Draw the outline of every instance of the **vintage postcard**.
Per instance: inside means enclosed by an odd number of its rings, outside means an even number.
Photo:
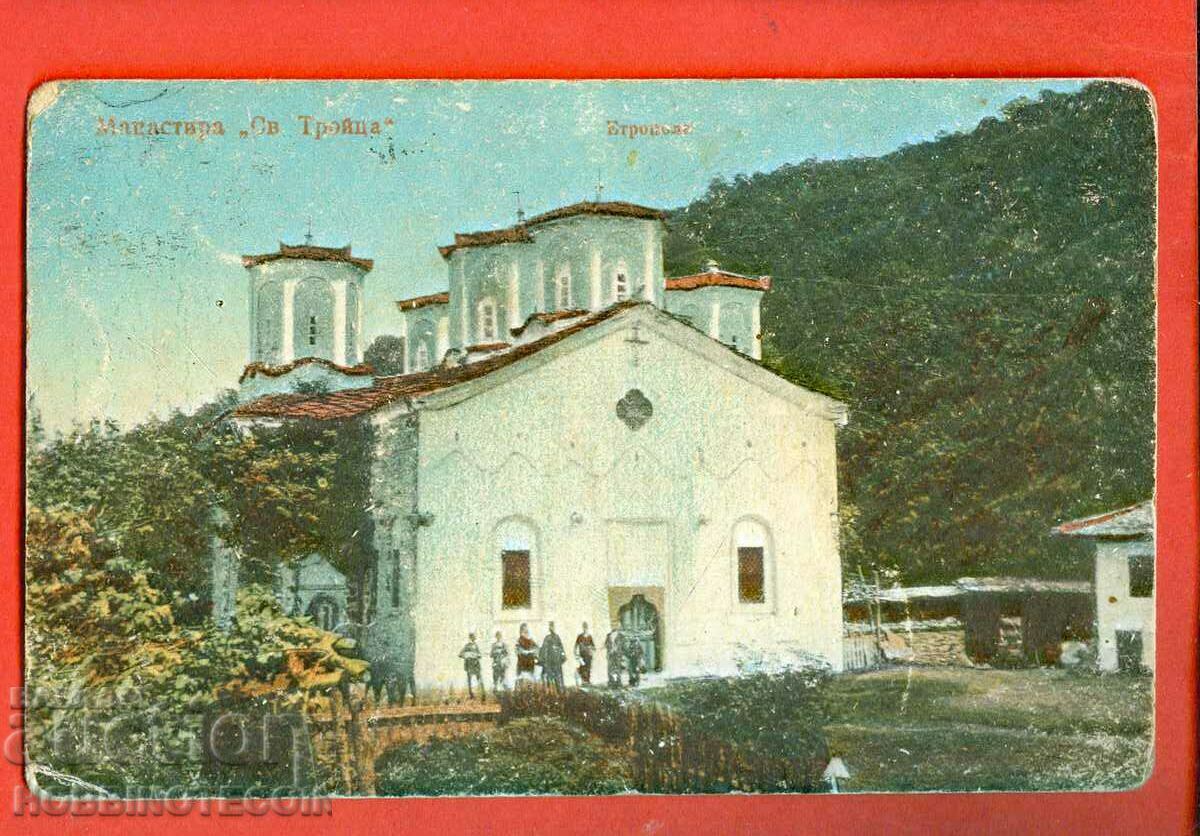
[[[435,82],[60,81],[36,89],[28,113],[25,741],[27,781],[46,796],[125,799],[566,794],[1122,790],[1139,786],[1153,766],[1156,137],[1153,104],[1145,88],[1121,80]]]

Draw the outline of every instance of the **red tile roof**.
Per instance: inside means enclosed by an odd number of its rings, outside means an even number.
[[[351,256],[351,245],[338,248],[331,248],[309,245],[288,245],[281,242],[279,252],[257,255],[242,255],[243,266],[247,268],[282,259],[296,259],[320,261],[332,261],[348,263],[369,272],[373,266],[373,260]]]
[[[354,376],[371,375],[375,373],[373,367],[365,363],[349,366],[340,365],[326,359],[317,357],[304,357],[282,365],[270,365],[259,362],[252,362],[246,366],[238,380],[239,384],[250,378],[260,375],[271,377],[280,377],[299,367],[310,364],[318,364],[345,375]]]
[[[596,202],[584,201],[555,209],[535,216],[521,223],[509,227],[488,231],[469,233],[456,233],[454,244],[438,247],[443,258],[449,257],[455,250],[468,247],[507,243],[530,243],[533,239],[527,227],[568,217],[580,215],[599,215],[625,217],[664,221],[667,214],[659,210],[631,203],[618,201]]]
[[[771,276],[750,277],[721,270],[713,270],[691,275],[666,279],[666,291],[687,291],[705,287],[731,287],[762,291],[770,291],[771,283]]]
[[[667,216],[664,211],[627,202],[616,201],[596,202],[583,201],[555,209],[532,217],[525,223],[532,225],[555,220],[566,217],[585,214],[629,217],[652,220],[665,220]]]
[[[397,301],[396,304],[400,311],[408,311],[432,305],[449,304],[449,292],[439,292],[441,293],[430,294]]]
[[[1153,529],[1153,500],[1149,500],[1124,508],[1063,523],[1055,528],[1054,532],[1060,534],[1118,538],[1133,537],[1150,533]]]
[[[567,309],[558,311],[533,313],[521,326],[510,329],[511,335],[518,337],[534,322],[548,324],[565,319],[578,317],[588,314],[588,309]]]
[[[306,418],[320,420],[344,419],[360,415],[401,400],[417,398],[485,376],[549,347],[576,333],[601,323],[635,306],[650,303],[639,300],[629,300],[597,312],[545,337],[473,363],[401,375],[376,376],[373,386],[320,394],[299,393],[268,395],[238,407],[231,413],[234,418]]]

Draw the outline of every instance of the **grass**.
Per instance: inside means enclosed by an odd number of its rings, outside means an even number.
[[[839,783],[842,792],[1111,790],[1137,787],[1148,774],[1151,765],[1152,681],[1145,677],[1091,674],[1050,669],[988,669],[913,667],[837,676],[782,693],[779,682],[731,681],[680,682],[642,690],[639,696],[672,704],[723,737],[745,738],[760,748],[772,748],[768,736],[785,749],[801,730],[824,735],[829,754],[843,757],[852,777]],[[629,754],[559,720],[531,717],[479,735],[392,750],[380,762],[381,794],[602,793],[629,791]]]
[[[915,791],[1123,789],[1137,786],[1150,773],[1152,683],[1150,678],[1085,674],[1049,669],[993,670],[913,667],[838,677],[826,685],[825,731],[831,754],[842,756],[853,776],[843,784],[844,791]]]
[[[409,744],[389,750],[377,762],[379,795],[392,796],[412,795],[573,794],[610,794],[628,791],[629,781],[626,753],[558,719],[539,717],[522,719],[486,732],[458,738],[434,739],[425,744]]]

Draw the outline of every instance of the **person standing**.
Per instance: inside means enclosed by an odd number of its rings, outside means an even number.
[[[493,692],[498,695],[501,689],[507,690],[506,676],[509,659],[509,650],[503,641],[501,631],[496,631],[495,640],[491,647],[490,652],[492,663]]]
[[[578,662],[578,675],[582,684],[590,684],[591,671],[595,650],[595,642],[589,631],[588,625],[585,621],[582,625],[582,630],[575,640],[574,654]]]
[[[470,633],[468,640],[458,655],[463,659],[468,685],[469,697],[474,698],[472,683],[473,679],[478,682],[481,691],[480,700],[486,700],[486,693],[481,671],[481,653],[474,633]]]
[[[644,665],[644,651],[641,641],[636,637],[626,637],[624,642],[626,659],[629,677],[629,685],[634,688],[639,684]]]
[[[542,643],[541,662],[543,669],[543,675],[547,684],[553,686],[557,691],[562,691],[564,687],[562,667],[566,660],[566,655],[561,639],[555,631],[554,621],[549,621],[548,626],[548,633]]]
[[[538,659],[538,644],[529,636],[529,629],[527,623],[521,623],[519,630],[519,636],[515,644],[517,658],[516,673],[516,680],[518,685],[522,679],[529,681],[533,679],[535,667]]]
[[[618,626],[613,628],[607,635],[605,639],[605,644],[608,684],[610,688],[620,688],[622,684],[622,672],[624,668],[625,658],[624,638]]]

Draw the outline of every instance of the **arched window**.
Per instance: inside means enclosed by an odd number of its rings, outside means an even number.
[[[496,529],[495,550],[499,563],[499,602],[501,611],[527,611],[533,609],[535,602],[537,543],[535,531],[527,522],[516,518],[511,518],[502,522]]]
[[[569,265],[561,265],[557,271],[555,279],[555,304],[556,310],[566,310],[570,308],[571,304],[571,274]]]
[[[496,305],[494,300],[490,298],[483,298],[477,304],[477,326],[478,342],[483,343],[492,342],[497,339],[497,326]]]
[[[430,360],[428,346],[423,341],[418,344],[414,355],[413,366],[413,371],[423,371],[428,369],[430,365]]]
[[[619,302],[627,300],[630,295],[628,272],[627,268],[624,262],[619,262],[614,272],[613,287],[613,293],[614,301]]]
[[[753,518],[744,518],[735,525],[733,531],[733,567],[735,575],[735,600],[741,606],[769,606],[772,602],[771,592],[774,579],[773,550],[769,531],[763,523]]]
[[[333,334],[330,326],[334,304],[332,294],[326,281],[318,277],[306,277],[297,285],[294,297],[293,345],[296,357],[319,357],[333,360]]]

